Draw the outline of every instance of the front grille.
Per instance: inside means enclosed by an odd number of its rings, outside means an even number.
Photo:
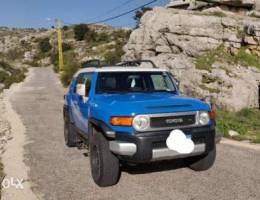
[[[159,141],[157,142],[153,142],[153,146],[152,144],[153,148],[153,149],[157,149],[166,148],[167,147],[166,142],[167,141]]]
[[[176,127],[183,127],[193,125],[196,123],[196,116],[195,114],[191,114],[189,115],[171,116],[155,117],[151,117],[150,120],[150,126],[151,128],[155,128]]]

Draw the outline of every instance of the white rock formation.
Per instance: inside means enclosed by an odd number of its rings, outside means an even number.
[[[260,11],[260,0],[255,0],[255,9],[256,11]]]
[[[249,53],[253,52],[260,55],[260,20],[256,18],[242,17],[224,12],[223,17],[218,15],[216,16],[208,10],[201,12],[167,8],[158,8],[148,12],[142,17],[140,27],[133,31],[127,44],[124,48],[125,54],[122,60],[143,59],[151,59],[159,66],[167,66],[181,82],[181,90],[186,94],[208,99],[210,101],[214,100],[217,104],[230,110],[239,110],[244,107],[254,107],[258,105],[258,83],[260,76],[258,69],[250,67],[241,66],[238,64],[222,62],[213,64],[211,70],[200,70],[195,67],[195,58],[204,54],[222,45],[232,53],[237,53],[242,45],[248,45],[248,49]],[[202,79],[207,79],[212,80],[207,83]]]

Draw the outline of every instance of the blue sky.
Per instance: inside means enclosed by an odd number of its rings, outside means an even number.
[[[49,28],[54,24],[53,19],[57,18],[61,18],[64,22],[69,23],[87,23],[106,18],[115,16],[116,15],[132,9],[151,1],[152,0],[132,0],[125,6],[113,11],[113,12],[108,13],[106,12],[130,0],[0,0],[1,4],[0,11],[0,26],[17,27],[34,27],[32,28],[41,27],[45,27]],[[120,18],[113,21],[108,22],[110,25],[119,27],[130,26],[134,26],[133,13],[132,13]],[[150,6],[158,6],[167,4],[170,0],[159,0],[156,2]]]

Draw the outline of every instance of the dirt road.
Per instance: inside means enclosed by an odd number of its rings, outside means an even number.
[[[63,120],[62,116],[63,96],[64,91],[57,78],[51,68],[35,68],[33,73],[26,80],[21,86],[18,91],[11,95],[11,103],[15,111],[20,115],[25,128],[25,132],[29,143],[25,145],[24,149],[25,155],[25,163],[30,169],[29,174],[29,178],[33,184],[32,190],[39,198],[50,200],[78,200],[93,199],[100,200],[135,199],[150,200],[157,199],[164,200],[169,199],[184,200],[215,200],[225,199],[228,200],[238,199],[245,200],[260,200],[260,152],[250,149],[223,144],[217,145],[217,158],[215,166],[208,171],[196,173],[188,169],[183,167],[181,163],[171,162],[167,162],[137,167],[133,169],[124,169],[119,184],[113,187],[107,188],[99,188],[93,183],[90,172],[89,160],[86,154],[86,150],[70,149],[65,147],[63,137]]]

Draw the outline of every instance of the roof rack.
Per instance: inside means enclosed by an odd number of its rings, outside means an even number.
[[[151,64],[153,68],[158,68],[153,61],[149,60],[134,60],[132,61],[126,61],[116,64],[116,66],[126,66],[124,67],[131,66],[139,66],[143,63],[149,63]]]
[[[101,60],[97,59],[91,59],[93,60],[89,60],[81,63],[81,68],[97,68],[113,66],[131,67],[135,67],[139,66],[143,63],[149,63],[151,64],[153,68],[158,68],[154,63],[153,61],[149,60],[138,60],[128,61],[124,61],[120,63],[113,65],[109,65],[103,64],[103,63]]]
[[[89,60],[81,63],[81,68],[92,68],[90,67],[100,68],[101,66],[101,61],[97,59],[91,59],[93,60]]]

